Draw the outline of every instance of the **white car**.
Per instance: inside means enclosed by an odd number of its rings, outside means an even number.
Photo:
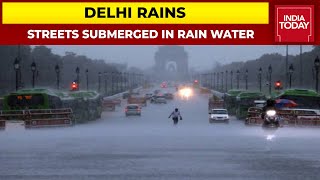
[[[229,118],[228,111],[225,109],[212,109],[210,113],[209,111],[210,118],[209,116],[209,121],[210,123],[217,122],[222,122],[229,123]]]

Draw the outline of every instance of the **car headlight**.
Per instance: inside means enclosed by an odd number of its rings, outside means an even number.
[[[214,115],[211,115],[211,118],[214,119]]]
[[[265,113],[269,116],[275,116],[276,115],[276,111],[274,110],[269,110]]]

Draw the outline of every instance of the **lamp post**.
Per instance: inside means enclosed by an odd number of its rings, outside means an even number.
[[[125,73],[126,85],[126,90],[129,90],[129,73]]]
[[[224,75],[223,77],[224,73],[225,72],[221,72],[221,90],[223,93],[224,85]]]
[[[77,79],[78,87],[78,91],[80,89],[79,87],[80,83],[79,80],[79,76],[80,70],[78,66],[76,69]]]
[[[259,89],[261,93],[262,90],[262,69],[260,66],[258,73],[259,85]]]
[[[58,64],[55,66],[55,69],[57,81],[56,84],[57,82],[57,89],[59,89],[60,77],[60,68]]]
[[[213,89],[213,73],[210,73],[210,88]]]
[[[271,96],[271,87],[272,81],[271,83],[272,71],[271,63],[268,68],[269,78],[269,93]]]
[[[214,71],[213,76],[213,83],[215,90],[217,88],[216,83],[216,73]]]
[[[317,56],[315,60],[314,59],[314,64],[316,75],[316,86],[315,84],[316,87],[315,88],[317,92],[319,92],[318,85],[319,81],[318,83],[319,79],[319,74],[320,60],[318,56]]]
[[[89,90],[89,82],[88,73],[88,69],[86,69],[86,79],[87,91]]]
[[[36,63],[33,61],[31,65],[32,77],[32,88],[36,87],[35,86],[35,77],[36,67]]]
[[[100,71],[98,74],[98,92],[102,91],[101,90],[101,77],[102,73]]]
[[[219,86],[220,82],[219,84],[220,79],[219,76],[220,73],[219,72],[215,73],[217,74],[217,89],[218,91],[220,87]]]
[[[20,66],[20,62],[18,58],[16,58],[14,62],[14,69],[16,73],[16,92],[19,88],[19,74]]]
[[[124,85],[125,87],[124,83],[125,81],[124,80],[124,74],[122,71],[120,74],[120,88],[122,93],[124,89]]]
[[[115,72],[111,72],[111,93],[113,96],[114,92],[114,78]]]
[[[237,73],[237,89],[239,89],[239,85],[240,75],[240,71],[238,69],[236,73]]]
[[[132,74],[129,74],[129,86],[131,90],[134,88],[134,73],[130,73]]]
[[[143,74],[139,74],[139,85],[140,87],[143,86],[143,82],[142,84],[143,78]]]
[[[233,71],[231,69],[230,76],[230,88],[233,89]]]
[[[132,79],[132,74],[128,72],[127,75],[127,86],[129,91],[131,88],[132,81],[131,83]]]
[[[294,69],[293,64],[290,64],[289,69],[289,88],[293,87],[292,86],[292,75],[294,71]]]
[[[245,80],[246,90],[248,90],[248,69],[246,69],[245,74]]]
[[[124,91],[128,90],[127,89],[127,76],[125,71],[123,74],[123,83]]]
[[[107,95],[107,72],[105,70],[104,74],[105,82],[105,95]]]
[[[120,86],[119,84],[120,78],[120,73],[118,72],[116,72],[116,92],[117,94],[120,90]]]
[[[122,74],[122,82],[123,80],[122,84],[123,88],[122,91],[126,91],[127,90],[126,87],[126,74],[124,71]]]
[[[225,83],[226,87],[225,85],[226,91],[227,93],[228,89],[228,70],[226,70],[225,74],[226,78]]]
[[[123,85],[122,87],[123,83],[123,78],[124,80],[123,75],[123,73],[121,72],[119,72],[119,91],[122,92],[123,90]]]

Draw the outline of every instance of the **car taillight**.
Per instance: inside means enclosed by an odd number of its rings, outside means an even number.
[[[126,112],[129,110],[126,108],[125,111]]]

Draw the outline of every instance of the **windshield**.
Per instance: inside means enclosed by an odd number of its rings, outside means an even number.
[[[228,114],[226,110],[212,110],[212,114]]]
[[[138,109],[140,107],[136,106],[127,106],[127,109],[132,109],[130,110],[134,109]]]

